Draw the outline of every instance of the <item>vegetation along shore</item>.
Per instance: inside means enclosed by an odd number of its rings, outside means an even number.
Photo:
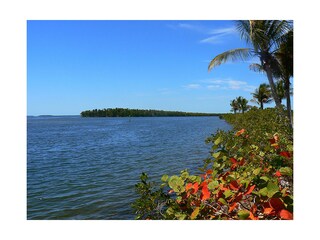
[[[201,174],[194,175],[186,169],[181,171],[178,175],[162,175],[161,183],[149,182],[147,173],[141,173],[140,182],[135,185],[139,197],[132,205],[137,219],[182,219],[261,220],[289,220],[293,219],[293,113],[291,106],[292,87],[290,81],[293,76],[293,22],[283,20],[245,20],[236,22],[236,28],[239,32],[241,38],[248,44],[248,48],[237,48],[219,54],[213,58],[208,67],[209,71],[225,62],[238,60],[245,61],[258,59],[258,63],[250,64],[249,69],[265,74],[268,83],[262,83],[252,94],[252,101],[258,104],[260,108],[247,105],[249,101],[240,96],[230,102],[232,113],[222,115],[223,119],[233,126],[233,131],[217,131],[205,141],[211,145],[210,157],[204,160],[200,168]],[[264,105],[272,101],[276,102],[274,108],[264,108]],[[282,99],[286,99],[286,106],[282,105]]]

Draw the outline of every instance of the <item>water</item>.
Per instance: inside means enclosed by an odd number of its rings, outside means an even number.
[[[202,160],[208,157],[210,146],[205,144],[204,140],[218,129],[229,130],[230,126],[218,117],[172,117],[142,118],[86,118],[70,117],[27,117],[27,219],[134,219],[134,214],[130,205],[137,197],[134,186],[138,182],[141,172],[146,172],[152,180],[159,180],[163,174],[178,174],[182,170],[187,168],[191,173],[195,173],[198,167],[202,167]]]

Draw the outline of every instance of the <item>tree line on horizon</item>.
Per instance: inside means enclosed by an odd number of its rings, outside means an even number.
[[[139,109],[117,108],[105,108],[103,109],[97,109],[82,111],[80,115],[82,116],[80,117],[167,117],[188,116],[218,116],[222,114],[216,113],[194,113],[190,112],[174,111],[155,110],[149,109]]]

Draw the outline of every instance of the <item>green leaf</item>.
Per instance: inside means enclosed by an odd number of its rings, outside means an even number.
[[[241,220],[247,219],[249,217],[250,213],[248,210],[240,210],[239,212],[238,210],[238,215]]]
[[[192,175],[191,175],[187,178],[192,182],[196,181],[197,177],[198,176]]]
[[[222,142],[222,141],[221,137],[219,137],[215,140],[214,144],[217,145]]]
[[[266,195],[270,198],[276,193],[280,190],[279,189],[278,185],[272,182],[269,182],[267,186],[268,194]]]
[[[220,155],[221,152],[219,151],[214,153],[213,152],[212,157],[213,157],[217,159]]]
[[[178,220],[184,220],[185,219],[187,215],[183,213],[176,213],[175,216]]]
[[[192,221],[193,220],[197,217],[197,216],[199,213],[200,207],[196,207],[192,213],[190,217]]]
[[[170,177],[168,182],[169,186],[169,187],[173,188],[177,186],[178,184],[179,177],[175,175],[174,175]]]
[[[260,179],[265,180],[263,181],[268,182],[270,179],[266,176],[261,176]]]
[[[293,145],[287,145],[287,150],[289,151],[293,151]]]
[[[169,178],[167,174],[166,174],[162,176],[161,181],[166,182],[168,179]]]
[[[188,172],[184,171],[183,173],[182,171],[181,178],[184,180],[188,178],[189,174]]]
[[[253,171],[254,176],[255,175],[259,175],[259,174],[261,171],[261,167],[257,168]]]
[[[208,189],[212,190],[216,188],[219,184],[220,183],[216,180],[212,181],[208,184],[207,188],[208,186]]]
[[[281,174],[282,175],[292,176],[293,172],[293,170],[289,167],[283,167],[279,169],[279,171]]]
[[[173,215],[174,214],[174,210],[170,207],[166,210],[166,213],[169,215]]]
[[[226,203],[225,199],[221,198],[219,198],[218,201],[219,202],[225,205],[227,205],[227,201]]]
[[[268,192],[268,191],[267,187],[265,187],[259,190],[259,194],[263,196],[267,196]]]
[[[233,192],[231,190],[227,190],[223,193],[225,197],[226,198],[227,198],[233,195]]]

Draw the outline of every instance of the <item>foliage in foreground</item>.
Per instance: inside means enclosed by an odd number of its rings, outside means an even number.
[[[292,133],[288,132],[286,119],[277,114],[275,108],[265,110],[252,110],[240,116],[232,114],[224,116],[226,120],[233,124],[235,131],[218,131],[206,140],[212,145],[211,157],[203,161],[204,165],[201,169],[202,175],[191,175],[187,170],[183,170],[180,174],[171,176],[163,175],[161,179],[163,183],[159,186],[147,182],[147,174],[141,174],[141,182],[135,186],[140,196],[133,205],[136,213],[136,219],[250,219],[254,220],[263,219],[293,219],[293,148]],[[278,118],[269,118],[274,116]]]

